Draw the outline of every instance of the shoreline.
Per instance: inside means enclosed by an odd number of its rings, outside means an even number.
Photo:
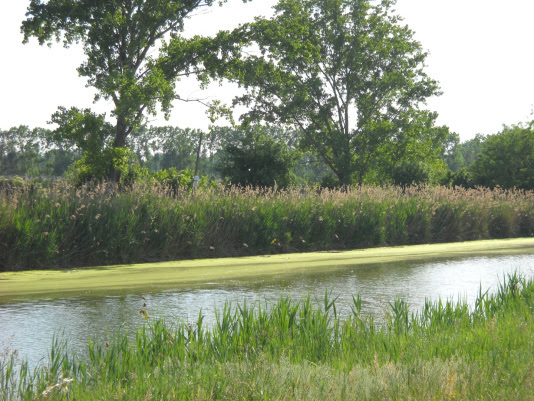
[[[427,259],[442,259],[481,256],[506,255],[525,253],[534,253],[534,238],[520,238],[403,246],[372,248],[342,251],[331,251],[253,256],[211,259],[200,259],[165,262],[67,269],[63,270],[37,270],[0,273],[0,303],[40,297],[67,297],[74,294],[95,295],[149,289],[158,289],[162,290],[203,285],[220,284],[234,280],[274,279],[289,275],[343,268],[348,265],[356,265],[411,261]]]

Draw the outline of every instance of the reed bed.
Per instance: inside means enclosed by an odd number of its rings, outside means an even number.
[[[127,189],[105,184],[76,188],[60,182],[42,188],[26,185],[0,191],[0,271],[38,269],[161,261],[189,258],[234,256],[269,253],[351,249],[370,247],[532,236],[534,232],[534,192],[483,189],[415,188],[404,190],[393,187],[384,188],[367,186],[334,191],[311,188],[295,188],[284,191],[218,187],[195,192],[194,198],[187,188],[178,191],[141,183]]]
[[[326,293],[322,305],[312,303],[309,297],[297,302],[283,297],[274,305],[227,305],[217,314],[216,325],[206,330],[201,313],[194,323],[183,322],[171,327],[160,320],[152,321],[144,314],[147,321],[132,337],[120,332],[106,344],[89,341],[88,359],[80,360],[65,351],[65,344],[56,340],[51,349],[48,363],[31,371],[23,364],[15,375],[14,357],[0,359],[0,395],[5,401],[42,399],[55,400],[150,400],[234,400],[245,399],[286,400],[321,399],[394,400],[398,399],[429,400],[534,400],[534,282],[511,274],[505,279],[495,294],[480,293],[473,309],[462,302],[428,302],[418,313],[410,313],[402,299],[392,302],[385,322],[379,325],[361,314],[359,297],[354,297],[352,316],[342,320],[336,313],[335,301]]]

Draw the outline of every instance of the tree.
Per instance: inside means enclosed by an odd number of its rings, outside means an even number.
[[[40,174],[43,175],[59,177],[65,175],[71,165],[81,158],[80,153],[75,151],[71,151],[61,148],[54,148],[47,151],[44,155],[44,164]]]
[[[447,138],[447,145],[446,150],[442,153],[441,157],[445,162],[451,171],[456,172],[461,169],[470,167],[476,160],[481,150],[483,144],[486,138],[484,135],[478,134],[473,139],[460,143],[458,134],[449,134],[452,135]]]
[[[52,115],[52,122],[57,124],[58,128],[52,133],[52,138],[59,147],[74,151],[79,151],[83,156],[70,167],[69,178],[78,186],[88,181],[97,180],[104,180],[112,172],[117,173],[115,180],[120,181],[120,170],[116,167],[120,164],[124,164],[124,160],[118,160],[129,155],[126,148],[112,146],[115,128],[111,123],[105,121],[105,115],[97,115],[89,109],[81,110],[74,107],[68,110],[63,107],[59,107],[58,111]]]
[[[137,156],[143,166],[147,166],[152,170],[168,169],[173,167],[179,171],[187,169],[194,169],[201,130],[185,128],[184,129],[168,126],[163,127],[151,127],[147,128],[143,127],[133,132],[129,139],[129,145],[132,150]],[[206,155],[202,153],[202,159],[206,159]]]
[[[415,173],[421,167],[425,172],[421,175],[417,174],[420,178],[427,174],[427,179],[415,179],[420,184],[433,184],[440,181],[441,177],[446,175],[446,165],[439,157],[445,144],[449,131],[447,127],[434,127],[432,120],[421,119],[413,121],[394,137],[384,141],[377,149],[377,156],[373,165],[369,164],[369,171],[366,178],[369,183],[378,184],[397,180],[400,170],[406,172],[410,170]]]
[[[58,146],[53,139],[52,131],[38,127],[31,129],[26,126],[22,125],[17,127],[13,127],[6,131],[0,130],[0,174],[5,175],[40,176],[62,176],[70,164],[80,158],[79,152],[77,152]]]
[[[486,186],[492,188],[499,186],[506,189],[517,188],[528,190],[534,190],[534,121],[527,124],[521,124],[510,126],[505,126],[499,134],[487,136],[481,147],[480,153],[471,168],[473,183],[477,185]]]
[[[296,159],[296,155],[290,151],[284,141],[276,141],[272,136],[266,135],[266,127],[253,127],[245,131],[238,145],[228,144],[222,149],[222,157],[217,168],[218,172],[232,183],[243,186],[264,187],[272,187],[276,184],[280,188],[287,187],[291,182],[291,169]]]
[[[429,184],[431,179],[431,173],[427,165],[422,162],[412,161],[403,161],[394,168],[392,173],[393,183],[401,187],[404,191],[407,186]]]
[[[63,109],[59,111],[60,117],[74,117],[74,122],[63,118],[62,124],[76,136],[89,136],[94,134],[83,125],[77,125],[78,133],[68,127],[71,123],[76,125],[85,113],[89,115],[88,119],[102,124],[96,130],[109,132],[112,127],[112,141],[108,146],[114,149],[124,148],[132,131],[143,124],[146,114],[155,114],[158,103],[166,116],[170,111],[171,103],[176,97],[174,83],[178,77],[189,74],[198,60],[198,39],[187,40],[180,36],[184,28],[184,20],[200,7],[209,6],[216,0],[47,0],[31,0],[22,28],[25,43],[32,37],[36,37],[40,44],[63,41],[65,48],[81,41],[87,60],[77,69],[80,75],[87,78],[88,85],[97,89],[96,101],[102,98],[113,102],[112,115],[116,122],[110,127],[101,116],[96,116],[88,110],[71,109],[70,113]],[[175,49],[172,68],[163,65],[153,52],[164,45],[167,37],[172,39]],[[118,181],[121,172],[110,163],[109,178]],[[107,152],[116,155],[122,151]]]
[[[43,131],[39,129],[30,130],[27,126],[22,125],[18,127],[13,127],[6,131],[0,131],[0,173],[3,175],[35,175],[38,170],[41,159],[40,153],[44,143],[42,135]]]
[[[372,169],[388,165],[391,170],[398,160],[387,160],[394,152],[397,158],[406,157],[412,148],[414,158],[425,159],[436,157],[434,144],[442,146],[444,131],[432,129],[437,114],[418,108],[429,97],[438,94],[438,84],[423,71],[426,55],[408,27],[401,25],[401,19],[391,11],[396,1],[382,0],[375,5],[369,0],[281,0],[275,7],[275,16],[271,19],[258,19],[253,23],[241,26],[234,34],[241,37],[244,44],[258,47],[261,54],[248,53],[232,65],[224,76],[240,83],[248,92],[234,101],[252,107],[244,117],[244,122],[261,120],[273,124],[289,124],[302,132],[301,145],[319,155],[335,174],[340,184],[349,184],[355,181],[362,184]],[[413,145],[432,143],[432,148]],[[407,153],[401,154],[400,149],[405,149]]]

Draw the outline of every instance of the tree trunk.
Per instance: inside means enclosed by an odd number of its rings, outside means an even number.
[[[199,142],[197,151],[195,167],[194,175],[194,179],[192,187],[191,197],[193,198],[195,189],[195,187],[198,183],[196,179],[196,178],[198,174],[199,167],[200,155],[202,144],[203,137],[203,133],[201,130],[200,135]]]
[[[128,128],[125,122],[125,118],[122,116],[118,116],[117,119],[116,131],[116,135],[113,144],[113,149],[122,148],[126,147],[126,140]],[[121,172],[115,168],[114,162],[112,161],[108,178],[110,182],[118,183],[120,182]]]

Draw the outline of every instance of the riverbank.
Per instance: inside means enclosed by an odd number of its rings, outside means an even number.
[[[505,254],[534,253],[534,238],[521,238],[517,239],[474,241],[439,244],[387,247],[335,252],[316,252],[228,258],[184,260],[173,262],[168,262],[40,271],[8,272],[0,273],[0,302],[6,302],[11,299],[45,297],[64,297],[70,294],[109,294],[127,291],[191,287],[208,283],[221,283],[234,280],[247,281],[277,279],[286,276],[325,271],[330,271],[352,265],[356,266],[398,261],[410,261],[467,257]]]
[[[120,331],[107,343],[89,341],[88,359],[79,360],[57,343],[50,352],[50,360],[34,371],[22,366],[17,377],[13,358],[0,358],[0,396],[7,401],[23,399],[76,400],[114,399],[119,400],[165,399],[170,400],[260,399],[277,400],[383,400],[387,399],[444,400],[534,400],[534,282],[511,274],[494,294],[480,294],[473,309],[460,302],[442,301],[426,304],[422,310],[410,314],[406,303],[400,300],[391,301],[391,307],[384,324],[378,325],[360,314],[361,300],[354,297],[352,315],[345,320],[336,315],[335,301],[325,295],[324,306],[314,307],[308,298],[301,301],[285,298],[268,308],[240,305],[221,309],[214,327],[206,329],[201,314],[193,325],[182,322],[170,326],[160,320],[152,321],[146,316],[148,324],[140,328],[133,339]]]
[[[300,252],[337,251],[406,245],[427,244],[494,239],[534,237],[534,192],[435,187],[429,188],[408,188],[361,186],[337,191],[321,190],[317,188],[294,188],[283,191],[218,187],[195,192],[194,198],[186,190],[175,192],[141,183],[130,188],[121,188],[108,184],[76,188],[62,182],[46,188],[23,188],[0,192],[0,271],[53,270],[66,268],[242,256],[286,254]]]

